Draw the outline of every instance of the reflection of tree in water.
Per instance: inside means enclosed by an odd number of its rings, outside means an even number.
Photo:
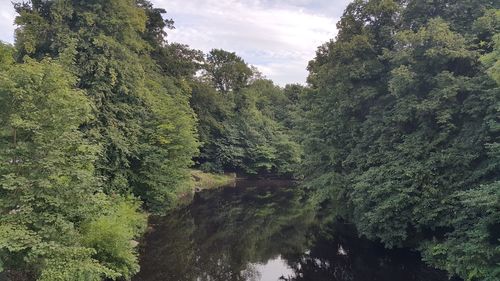
[[[287,185],[273,186],[273,182],[266,182],[265,186],[239,183],[238,187],[198,193],[190,206],[175,211],[158,221],[154,226],[154,231],[146,237],[145,254],[141,260],[141,271],[134,281],[257,281],[262,277],[255,264],[264,264],[280,255],[294,271],[294,277],[287,276],[280,279],[284,281],[448,281],[445,274],[425,267],[419,260],[418,256],[406,250],[388,251],[378,244],[357,237],[354,229],[349,225],[340,223],[325,225],[318,221],[332,221],[332,218],[317,218],[322,216],[300,188],[291,188]]]
[[[245,269],[248,262],[263,263],[283,252],[300,252],[305,250],[307,240],[305,235],[314,218],[314,211],[305,201],[303,193],[298,189],[267,187],[245,187],[247,188],[227,189],[218,194],[209,192],[201,194],[195,201],[196,208],[192,209],[197,227],[195,234],[197,241],[204,241],[198,245],[199,254],[203,257],[218,260],[224,253],[230,258],[229,262],[235,271],[241,271]],[[208,260],[207,266],[214,263]]]
[[[257,270],[255,265],[253,264],[249,264],[243,272],[241,272],[241,276],[245,279],[243,280],[252,281],[259,281],[261,278],[261,273]]]
[[[387,250],[380,244],[358,237],[352,225],[338,222],[324,227],[316,236],[315,242],[311,249],[304,254],[300,253],[286,255],[284,258],[288,261],[289,266],[294,270],[295,276],[291,278],[282,278],[283,281],[387,281],[444,281],[448,280],[446,273],[427,267],[420,260],[418,254],[407,249],[395,250]]]
[[[196,265],[195,245],[195,241],[191,238],[195,228],[194,222],[189,210],[178,210],[165,217],[161,218],[161,222],[157,222],[153,218],[153,225],[154,229],[146,238],[144,251],[148,254],[142,257],[141,264],[141,270],[134,280],[156,280],[167,281],[196,280],[196,274],[193,270],[193,265]]]
[[[314,208],[306,199],[302,190],[285,186],[277,186],[271,181],[264,186],[241,186],[214,191],[208,191],[197,194],[192,205],[174,212],[164,218],[155,226],[155,230],[147,238],[144,255],[141,261],[141,271],[135,280],[170,280],[174,281],[201,280],[222,280],[227,281],[260,280],[259,272],[252,267],[251,263],[264,263],[280,254],[290,252],[304,252],[309,245],[306,234],[314,219]]]

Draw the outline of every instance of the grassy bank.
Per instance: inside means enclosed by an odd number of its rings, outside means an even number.
[[[191,177],[192,175],[194,189],[197,190],[211,189],[223,186],[232,184],[236,178],[236,174],[220,174],[206,173],[202,171],[198,170],[191,170]]]

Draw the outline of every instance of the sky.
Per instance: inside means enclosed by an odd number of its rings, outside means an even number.
[[[283,86],[289,83],[305,83],[307,72],[306,68],[309,61],[314,58],[317,47],[335,37],[337,33],[336,24],[350,0],[151,0],[156,7],[167,9],[166,17],[171,18],[175,21],[175,29],[168,31],[168,41],[188,44],[192,48],[201,50],[206,53],[215,48],[235,52],[248,63],[255,66],[268,78]],[[11,0],[0,0],[0,40],[11,43],[15,40],[13,34],[15,28],[14,23],[15,13],[12,7]]]

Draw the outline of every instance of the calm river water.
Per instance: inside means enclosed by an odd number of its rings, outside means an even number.
[[[173,211],[166,216],[152,219],[152,229],[143,242],[141,250],[141,272],[132,280],[139,281],[298,281],[447,281],[447,274],[424,265],[417,254],[408,250],[386,250],[380,245],[358,237],[351,225],[338,222],[319,214],[316,207],[301,189],[286,181],[238,181],[235,186],[197,193],[191,205]]]

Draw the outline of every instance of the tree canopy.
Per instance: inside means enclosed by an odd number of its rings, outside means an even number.
[[[389,247],[410,246],[420,249],[426,262],[469,280],[495,280],[499,278],[499,236],[500,212],[498,134],[500,91],[496,69],[498,60],[499,6],[491,1],[396,1],[371,0],[367,1],[355,1],[349,5],[338,25],[339,36],[318,49],[316,58],[309,64],[311,92],[307,97],[310,110],[307,114],[310,126],[304,129],[305,159],[305,174],[309,177],[308,185],[318,188],[320,193],[338,203],[338,215],[353,221],[363,236],[381,241]]]

